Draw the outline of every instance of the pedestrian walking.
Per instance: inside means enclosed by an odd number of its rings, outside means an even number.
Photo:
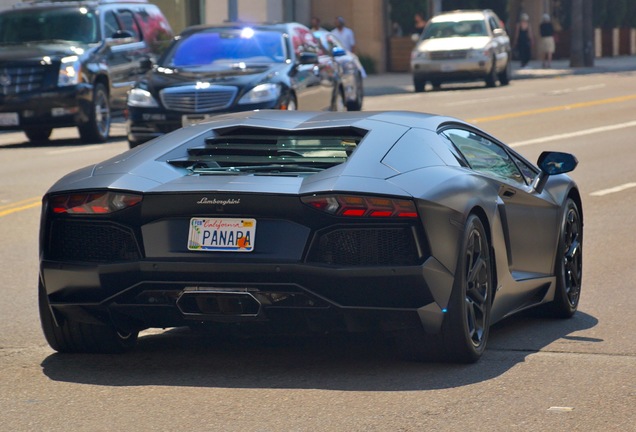
[[[515,31],[515,41],[514,46],[518,53],[519,59],[521,63],[521,67],[523,68],[527,66],[531,58],[532,48],[534,44],[534,40],[532,30],[530,26],[528,14],[522,13],[520,17],[520,21],[517,23]]]
[[[544,14],[540,28],[541,43],[543,54],[543,68],[550,68],[552,59],[555,49],[554,28],[549,14]]]
[[[355,36],[353,30],[345,25],[345,21],[343,17],[338,16],[335,21],[335,27],[331,32],[338,38],[348,51],[355,52],[355,44],[356,46]]]

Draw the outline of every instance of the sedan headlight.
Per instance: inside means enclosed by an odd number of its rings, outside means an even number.
[[[281,92],[281,88],[280,84],[270,83],[263,84],[259,84],[248,92],[240,99],[239,104],[252,104],[273,101],[277,100],[280,96]]]
[[[147,107],[145,108],[159,107],[159,104],[149,91],[143,89],[137,88],[132,88],[128,94],[127,105],[133,107]]]
[[[418,60],[430,60],[430,53],[427,51],[413,51],[411,55],[411,59],[413,60],[417,59]]]
[[[73,85],[77,85],[80,81],[81,75],[81,64],[79,60],[78,56],[69,56],[71,57],[66,57],[61,60],[60,68],[58,76],[58,83],[57,85],[61,87]]]

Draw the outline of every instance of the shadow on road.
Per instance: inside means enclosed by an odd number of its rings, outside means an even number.
[[[524,362],[525,358],[561,338],[571,338],[572,344],[586,344],[600,342],[594,339],[568,336],[572,333],[591,328],[597,324],[597,319],[580,311],[571,320],[554,320],[524,316],[514,317],[493,327],[487,352],[478,364],[464,365],[433,363],[425,364],[405,362],[396,359],[390,344],[363,337],[332,336],[299,340],[290,338],[263,340],[230,340],[200,336],[187,329],[173,329],[160,334],[141,336],[136,351],[122,355],[86,355],[52,354],[41,363],[45,376],[57,381],[108,386],[142,386],[146,385],[233,388],[265,388],[318,389],[349,391],[404,391],[442,389],[468,385],[498,377],[516,365]]]

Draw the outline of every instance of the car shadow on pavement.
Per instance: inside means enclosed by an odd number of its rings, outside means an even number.
[[[524,315],[508,319],[492,328],[489,346],[479,363],[467,365],[440,363],[418,363],[401,361],[395,357],[392,344],[366,336],[330,336],[306,338],[228,339],[202,336],[183,328],[141,336],[136,350],[122,355],[53,354],[41,362],[44,375],[55,381],[119,387],[152,385],[221,388],[255,388],[314,389],[360,391],[403,391],[439,389],[459,387],[496,378],[539,351],[563,352],[562,348],[553,350],[548,346],[559,341],[570,343],[568,352],[590,352],[586,345],[601,342],[595,339],[570,335],[596,326],[598,319],[579,311],[571,320],[555,320]]]

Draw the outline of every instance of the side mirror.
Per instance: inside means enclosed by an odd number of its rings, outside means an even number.
[[[301,52],[299,56],[299,64],[303,65],[314,64],[318,63],[318,55],[317,53],[307,52]]]
[[[535,182],[534,188],[539,193],[542,191],[549,176],[554,175],[562,174],[573,171],[579,163],[577,159],[573,154],[558,152],[542,152],[538,159],[537,164],[541,171]]]

